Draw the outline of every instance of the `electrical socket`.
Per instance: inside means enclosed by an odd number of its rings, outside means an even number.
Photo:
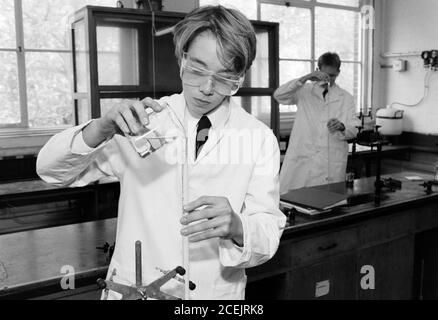
[[[407,60],[400,59],[396,59],[398,60],[395,60],[393,66],[394,70],[399,72],[403,72],[407,70]]]

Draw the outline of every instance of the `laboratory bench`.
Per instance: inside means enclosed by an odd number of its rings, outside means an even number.
[[[433,179],[433,175],[415,172],[403,172],[386,176],[402,181],[402,189],[383,193],[380,206],[376,206],[373,201],[352,206],[342,207],[335,211],[318,217],[295,215],[284,232],[279,249],[275,257],[262,266],[250,269],[247,273],[252,282],[248,284],[247,299],[288,299],[438,299],[438,252],[435,247],[438,243],[438,193],[427,194],[421,182],[407,180],[407,176],[420,176],[426,181]],[[375,177],[356,180],[354,186],[355,192],[373,192]],[[343,183],[330,185],[330,191],[346,188]],[[368,288],[366,284],[369,275],[374,277],[373,288]],[[372,275],[367,273],[372,266]],[[328,186],[320,186],[314,188],[325,188]]]
[[[368,146],[356,145],[356,151],[353,156],[353,144],[349,144],[348,163],[348,168],[351,168],[357,178],[364,177],[371,177],[375,172],[375,164],[378,156],[376,150]],[[408,162],[411,160],[412,146],[399,144],[382,145],[382,150],[380,157],[383,161],[384,166],[386,159],[392,159],[392,160]],[[286,151],[284,148],[281,153],[281,164],[284,160]],[[391,170],[387,165],[384,169]]]
[[[109,218],[117,216],[117,207],[120,188],[119,182],[112,178],[104,178],[92,184],[82,187],[71,187],[54,185],[35,178],[4,182],[0,182],[0,234],[10,233],[57,226]]]
[[[105,243],[114,243],[116,232],[116,218],[37,230],[28,231],[10,234],[0,236],[0,299],[76,299],[98,299],[100,295],[97,289],[96,280],[100,277],[105,277],[110,260],[109,253],[97,248],[103,248]],[[63,290],[61,286],[62,276],[66,276],[65,283],[69,285],[74,285],[75,290]],[[74,283],[67,280],[72,274],[76,275]]]
[[[358,178],[363,177],[370,177],[376,174],[376,163],[379,157],[380,158],[385,171],[389,172],[394,170],[390,167],[394,165],[384,165],[391,160],[401,162],[411,162],[412,147],[408,145],[394,145],[396,144],[383,145],[380,155],[377,152],[376,148],[372,148],[369,146],[356,145],[356,150],[353,154],[353,144],[349,144],[349,151],[347,167],[356,174],[354,176]],[[396,171],[399,166],[395,165]]]
[[[426,180],[433,179],[432,175],[409,172],[404,172],[390,176],[403,182],[402,189],[384,193],[379,207],[372,202],[343,207],[317,217],[301,215],[290,216],[277,253],[270,261],[258,267],[247,269],[248,283],[246,296],[248,300],[259,299],[432,299],[438,298],[438,230],[438,193],[427,194],[419,181],[408,181],[406,176],[421,176]],[[0,299],[98,299],[100,294],[95,283],[98,277],[105,277],[109,261],[109,253],[96,248],[115,241],[116,219],[103,220],[41,230],[36,230],[0,236]],[[60,283],[67,270],[65,266],[74,266],[76,277],[76,290],[62,290]],[[353,190],[364,191],[373,189],[373,177],[356,180]],[[344,187],[339,184],[329,186],[335,189]]]

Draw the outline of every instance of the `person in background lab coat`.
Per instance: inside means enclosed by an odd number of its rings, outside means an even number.
[[[347,140],[353,138],[357,135],[357,128],[359,121],[356,115],[353,96],[336,84],[336,80],[340,73],[341,61],[338,54],[329,52],[322,55],[318,61],[318,70],[302,77],[286,83],[276,90],[273,97],[280,103],[286,105],[297,105],[297,111],[288,148],[282,167],[280,175],[280,193],[284,194],[291,190],[312,186],[345,181],[348,153],[348,145]]]
[[[183,262],[183,236],[190,237],[190,277],[197,287],[191,294],[190,299],[244,299],[246,283],[245,268],[256,266],[272,258],[278,246],[287,219],[279,209],[279,175],[280,157],[278,143],[271,130],[253,116],[245,112],[231,97],[239,88],[256,55],[256,37],[252,25],[239,11],[218,6],[209,6],[196,9],[176,26],[174,37],[177,58],[181,67],[183,93],[163,98],[158,101],[148,98],[142,101],[126,101],[114,107],[103,117],[65,131],[53,137],[38,154],[37,171],[40,177],[50,183],[72,186],[82,186],[106,176],[116,177],[121,183],[116,245],[107,276],[116,270],[115,283],[135,285],[135,241],[140,240],[143,246],[143,280],[145,286],[163,275],[156,269],[171,270]],[[167,144],[145,158],[140,157],[125,138],[125,134],[136,134],[143,124],[148,125],[147,107],[159,113],[165,104],[171,108],[181,123],[180,134],[188,137],[188,201],[183,209],[189,214],[182,219],[182,165],[168,159],[169,154],[182,152],[176,142]],[[197,134],[201,120],[209,123],[208,138],[200,151],[196,152]],[[182,298],[184,294],[184,285],[172,280],[162,287],[163,292]],[[121,299],[120,295],[110,290],[108,299]],[[236,145],[239,141],[249,139],[244,145]]]

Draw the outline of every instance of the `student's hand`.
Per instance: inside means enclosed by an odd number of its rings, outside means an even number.
[[[337,119],[331,119],[327,124],[328,129],[331,134],[335,133],[337,131],[345,131],[345,125]]]
[[[181,234],[189,237],[189,242],[198,242],[213,238],[221,238],[234,240],[234,242],[240,246],[243,246],[243,227],[240,219],[231,207],[228,199],[221,197],[208,197],[204,196],[185,206],[184,209],[188,214],[181,219],[181,224],[185,227],[181,230]],[[197,223],[189,226],[189,224],[193,223]]]
[[[329,83],[330,83],[330,79],[329,75],[321,71],[317,70],[317,71],[311,73],[305,76],[301,79],[301,82],[305,83],[305,82],[310,80],[311,81],[317,82],[322,81]]]
[[[163,107],[151,98],[147,98],[141,101],[124,100],[123,102],[115,106],[103,117],[98,120],[99,127],[101,134],[108,138],[110,138],[116,134],[124,135],[125,134],[137,135],[141,130],[143,125],[149,125],[149,118],[145,109],[149,107],[156,112],[162,111]]]

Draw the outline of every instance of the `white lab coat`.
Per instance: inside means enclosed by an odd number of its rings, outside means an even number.
[[[193,201],[201,196],[227,197],[233,209],[241,217],[244,233],[244,247],[240,248],[231,241],[217,238],[190,245],[190,278],[198,286],[191,294],[191,299],[243,299],[246,282],[245,269],[264,263],[275,254],[286,220],[279,208],[279,150],[277,141],[271,130],[231,101],[227,120],[222,131],[211,129],[209,137],[197,160],[189,165],[189,200]],[[67,130],[53,137],[40,152],[37,163],[37,172],[42,179],[50,183],[73,186],[82,186],[106,176],[114,176],[120,181],[121,187],[115,251],[109,269],[108,276],[116,269],[115,282],[135,285],[135,256],[134,245],[137,240],[143,241],[143,281],[146,285],[163,275],[156,268],[170,270],[182,264],[182,243],[180,218],[182,214],[182,200],[181,163],[167,161],[174,154],[180,156],[182,143],[175,142],[164,146],[153,154],[141,159],[126,139],[118,135],[89,152],[79,154],[72,150],[76,137],[84,125]],[[230,147],[233,141],[237,141],[240,130],[247,132],[255,132],[257,137],[252,142],[254,158],[248,158],[248,149]],[[179,117],[183,118],[185,106],[184,96],[180,94],[162,98],[161,102],[166,101]],[[172,280],[162,287],[164,292],[184,298],[182,283]],[[121,298],[116,294],[111,292],[110,298]]]
[[[296,79],[282,86],[275,92],[274,96],[279,103],[287,105],[297,105],[297,111],[292,132],[290,138],[288,149],[283,163],[280,175],[280,195],[299,188],[345,181],[346,170],[348,157],[348,145],[347,140],[353,138],[357,135],[357,128],[359,121],[356,115],[353,96],[335,84],[330,88],[325,100],[323,98],[323,88],[316,83],[301,84]],[[334,117],[345,125],[346,131],[329,134],[327,126],[328,121]]]

